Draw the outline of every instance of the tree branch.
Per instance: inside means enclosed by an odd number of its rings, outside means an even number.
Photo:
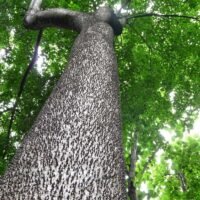
[[[187,189],[186,179],[183,172],[177,172],[177,170],[175,174],[165,174],[165,176],[176,176],[178,180],[179,179],[180,180],[181,188],[184,193],[185,191],[186,193]]]
[[[178,172],[177,175],[181,183],[181,187],[183,192],[186,192],[187,190],[186,180],[184,174],[182,172]]]
[[[42,11],[32,10],[28,10],[24,20],[24,26],[29,29],[36,29],[34,30],[43,29],[49,27],[54,27],[71,29],[76,31],[79,32],[81,31],[83,26],[86,21],[88,21],[89,14],[73,11],[67,9],[57,8],[51,8],[53,9],[49,9]]]
[[[143,170],[142,168],[140,180],[141,181],[143,175],[147,169],[152,160],[155,158],[155,155],[157,152],[161,147],[161,145],[158,145],[157,147],[153,152],[148,158],[148,159],[144,165]]]
[[[20,84],[19,90],[17,94],[17,96],[15,102],[13,106],[13,108],[11,108],[11,115],[10,119],[7,133],[6,142],[4,148],[3,157],[4,159],[6,155],[8,150],[9,146],[10,137],[13,123],[15,118],[16,110],[19,101],[25,85],[28,75],[36,62],[38,54],[38,50],[39,46],[42,36],[42,30],[40,30],[38,34],[36,43],[34,49],[34,53],[32,57],[31,61],[28,66],[24,74]]]
[[[150,17],[155,17],[170,18],[174,18],[172,17],[179,18],[192,19],[198,21],[200,21],[200,17],[189,16],[185,15],[171,14],[166,14],[150,13],[140,13],[142,14],[137,14],[131,15],[121,16],[117,18],[126,18],[127,20],[135,18],[139,18]]]

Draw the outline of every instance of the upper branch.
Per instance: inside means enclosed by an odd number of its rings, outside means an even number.
[[[129,19],[136,18],[151,17],[153,16],[160,17],[170,18],[171,17],[184,18],[191,19],[195,20],[200,21],[200,17],[189,16],[185,15],[171,14],[166,14],[150,13],[140,13],[142,14],[138,14],[123,16],[117,18],[124,18]]]
[[[35,10],[29,10],[26,15],[24,20],[24,24],[26,28],[33,29],[41,29],[49,27],[53,27],[66,28],[74,30],[80,32],[85,22],[89,15],[87,14],[74,11],[71,11],[66,9],[58,8],[50,9],[42,11],[38,11],[34,9]]]
[[[113,11],[110,8],[106,7],[102,7],[97,10],[93,15],[61,8],[57,8],[49,9],[42,11],[40,9],[40,5],[41,7],[42,0],[32,0],[30,4],[29,8],[24,19],[24,24],[26,28],[33,29],[41,29],[49,27],[55,27],[71,29],[80,32],[84,27],[88,27],[89,23],[89,21],[93,23],[94,22],[93,18],[97,18],[95,22],[101,21],[110,24],[114,31],[115,35],[119,35],[122,31],[122,27],[116,16]]]

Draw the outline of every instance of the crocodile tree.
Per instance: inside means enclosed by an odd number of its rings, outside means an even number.
[[[18,150],[7,171],[0,181],[0,199],[8,200],[19,199],[118,199],[126,199],[121,136],[120,115],[117,63],[113,47],[113,41],[114,35],[120,35],[122,31],[122,27],[114,13],[109,7],[101,7],[94,13],[90,14],[59,8],[40,11],[42,0],[32,0],[25,18],[25,27],[29,29],[40,30],[49,27],[55,27],[71,29],[80,33],[74,43],[71,53],[69,64],[45,104],[31,129],[24,139],[21,146]]]

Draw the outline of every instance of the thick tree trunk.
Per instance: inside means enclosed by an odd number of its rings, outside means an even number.
[[[121,137],[120,116],[118,82],[117,65],[113,47],[113,29],[107,23],[101,22],[96,22],[87,28],[82,30],[75,42],[71,54],[69,66],[65,71],[51,95],[46,102],[35,123],[30,131],[25,138],[21,147],[18,151],[9,169],[1,181],[0,190],[0,199],[4,200],[54,199],[102,199],[121,200],[126,199],[124,176],[124,167],[122,151]]]

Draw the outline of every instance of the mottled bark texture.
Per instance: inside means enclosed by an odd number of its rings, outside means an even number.
[[[0,190],[0,199],[5,200],[58,199],[80,200],[101,199],[122,200],[126,198],[124,175],[124,166],[122,152],[121,136],[118,82],[117,65],[113,47],[113,29],[116,35],[121,31],[114,28],[116,22],[112,21],[113,13],[107,8],[101,8],[94,15],[84,14],[77,14],[71,15],[71,23],[68,19],[64,27],[72,28],[81,31],[73,46],[68,68],[64,72],[40,113],[36,121],[30,131],[25,138],[21,147],[14,158],[10,167],[1,181]],[[63,9],[60,13],[57,9],[59,20],[54,15],[46,16],[50,11],[40,11],[31,17],[34,18],[29,25],[26,20],[26,27],[38,29],[38,28],[56,25],[57,20],[61,22],[57,25],[63,27],[64,21],[62,13],[70,12]],[[109,16],[104,18],[100,16],[105,10]]]

